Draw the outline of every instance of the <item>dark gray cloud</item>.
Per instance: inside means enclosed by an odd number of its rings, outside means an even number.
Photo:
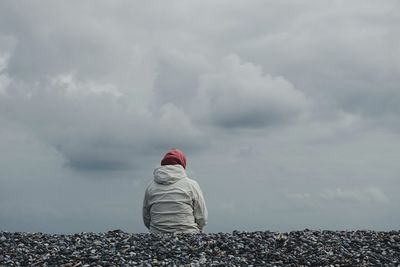
[[[251,230],[263,229],[286,230],[305,228],[368,228],[383,229],[398,228],[399,216],[392,211],[399,209],[399,106],[399,1],[294,1],[256,1],[251,4],[239,1],[204,2],[180,1],[150,3],[96,1],[96,5],[71,1],[30,3],[2,1],[0,5],[0,197],[0,228],[4,230],[48,231],[53,232],[100,231],[116,228],[139,232],[145,230],[140,219],[143,191],[165,151],[172,147],[180,147],[188,155],[188,174],[200,182],[210,210],[210,231]]]
[[[134,158],[132,158],[137,148],[130,144],[120,144],[112,138],[103,138],[103,140],[92,140],[98,137],[93,137],[93,139],[87,141],[83,140],[73,143],[61,143],[56,147],[59,152],[66,157],[68,161],[67,166],[78,170],[89,171],[96,170],[94,171],[115,170],[124,170],[132,168],[134,165]]]

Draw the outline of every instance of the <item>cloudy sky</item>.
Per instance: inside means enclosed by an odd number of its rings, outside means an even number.
[[[285,231],[299,229],[400,229],[400,74],[400,1],[344,0],[232,1],[9,1],[0,2],[0,230],[63,233],[120,229],[131,232],[146,232],[140,215],[145,186],[151,181],[153,170],[169,148],[178,147],[186,153],[188,160],[188,174],[201,185],[209,211],[208,232],[229,232],[235,229]]]

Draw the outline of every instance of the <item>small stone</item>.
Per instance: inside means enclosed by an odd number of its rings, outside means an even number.
[[[130,234],[120,231],[115,231],[104,233],[85,233],[70,235],[52,235],[37,233],[14,233],[0,232],[0,266],[61,266],[65,267],[92,266],[130,266],[134,265],[145,266],[199,266],[222,265],[249,266],[331,266],[368,266],[372,265],[395,266],[399,265],[400,259],[400,231],[381,232],[369,231],[321,231],[305,230],[285,233],[261,232],[249,232],[235,231],[231,234],[223,233],[196,234],[192,235],[179,234],[169,235],[147,234]]]

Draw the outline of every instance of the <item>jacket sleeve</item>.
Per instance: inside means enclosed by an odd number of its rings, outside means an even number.
[[[199,228],[202,232],[203,227],[207,224],[208,218],[208,213],[203,195],[199,185],[195,181],[194,186],[194,195],[193,204],[195,221],[199,227]]]
[[[148,190],[146,189],[143,202],[143,208],[142,215],[144,224],[149,230],[150,228],[150,220],[151,222],[150,211],[148,205]]]

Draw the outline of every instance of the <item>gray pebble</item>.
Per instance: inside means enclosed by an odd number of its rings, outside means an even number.
[[[252,232],[236,231],[232,233],[186,234],[131,234],[118,230],[101,233],[84,233],[69,235],[56,235],[37,233],[18,233],[0,232],[0,266],[62,266],[67,267],[90,266],[205,266],[215,265],[220,266],[230,265],[241,266],[398,266],[400,262],[400,231],[377,232],[373,231],[313,231],[307,229],[303,231],[295,231],[284,233],[276,233],[267,231]]]

